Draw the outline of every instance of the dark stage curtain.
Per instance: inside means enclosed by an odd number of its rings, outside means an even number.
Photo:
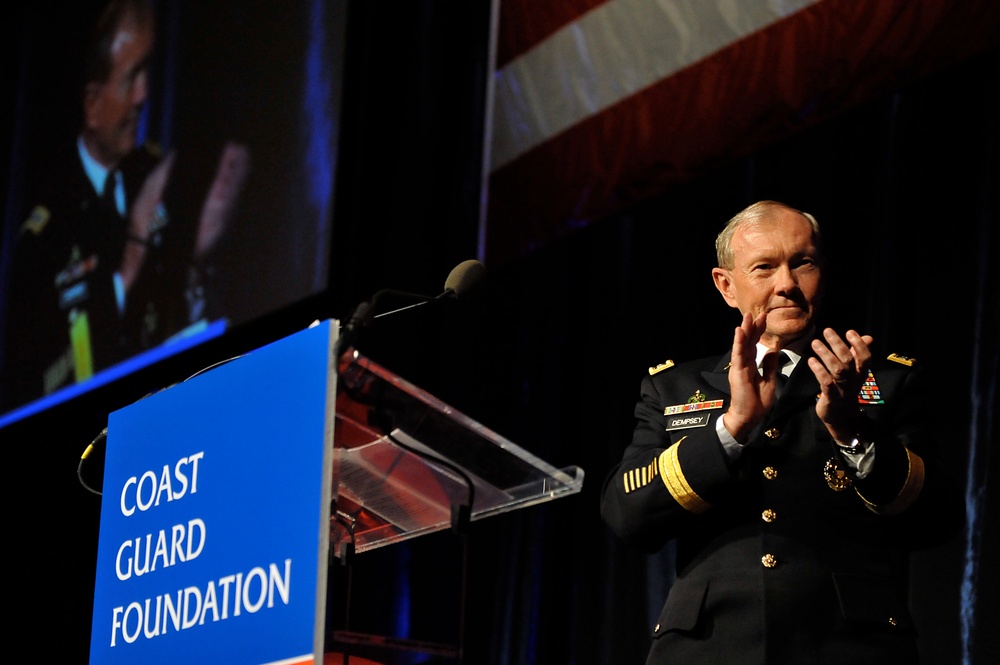
[[[671,552],[649,557],[625,548],[599,520],[601,482],[629,440],[640,378],[651,364],[723,352],[737,320],[710,283],[714,237],[725,220],[750,202],[769,197],[815,213],[823,225],[835,268],[828,306],[834,320],[870,332],[885,349],[918,358],[941,386],[936,416],[940,436],[968,487],[969,523],[960,538],[914,557],[911,587],[925,665],[993,663],[997,652],[997,498],[995,465],[998,340],[998,249],[998,55],[995,51],[951,67],[739,160],[506,264],[491,267],[478,295],[460,306],[402,316],[366,337],[369,355],[556,467],[579,465],[587,472],[582,493],[474,523],[464,538],[443,532],[357,557],[351,573],[351,627],[436,641],[454,640],[461,624],[463,564],[469,566],[464,609],[465,663],[477,665],[620,665],[645,662],[651,623],[672,580],[660,571]],[[100,501],[75,484],[78,455],[106,421],[108,411],[145,393],[133,384],[129,400],[108,391],[94,393],[45,417],[0,432],[12,481],[8,543],[16,544],[14,571],[26,579],[15,595],[17,642],[38,646],[41,661],[87,662]],[[433,293],[452,264],[421,284],[407,284],[402,275],[434,272],[430,258],[465,259],[474,254],[471,230],[449,236],[460,214],[416,221],[393,197],[367,197],[377,186],[365,183],[348,201],[346,243],[395,242],[384,254],[367,245],[366,274],[349,286],[359,299],[368,296],[361,284]],[[348,570],[334,567],[331,616],[339,618]],[[342,294],[339,314],[358,301]],[[412,226],[425,221],[427,233],[415,233]]]
[[[660,571],[671,552],[648,558],[624,547],[601,523],[598,512],[601,483],[629,440],[640,377],[653,364],[725,351],[737,319],[711,285],[715,235],[728,217],[752,201],[774,198],[814,213],[822,223],[834,268],[827,310],[833,322],[871,332],[880,348],[914,357],[928,368],[939,388],[935,422],[945,450],[967,485],[968,523],[962,537],[913,557],[912,596],[924,663],[986,664],[996,657],[997,519],[995,461],[996,376],[1000,330],[997,290],[998,154],[998,56],[994,51],[882,97],[647,202],[492,272],[485,296],[456,328],[448,354],[461,360],[441,374],[462,377],[460,385],[435,386],[441,394],[555,466],[580,465],[587,473],[582,494],[478,523],[470,535],[470,585],[467,647],[468,663],[524,664],[644,663],[651,627],[671,580]]]

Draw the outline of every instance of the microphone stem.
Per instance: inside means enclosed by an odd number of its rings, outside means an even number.
[[[441,299],[446,296],[451,294],[451,292],[445,292],[445,293],[435,298],[427,299],[395,309],[377,314],[371,318],[376,319],[391,315],[424,305],[428,304],[430,302]]]
[[[411,304],[403,307],[388,311],[377,314],[372,319],[377,319],[417,307],[426,304],[427,301],[423,301],[417,303]]]

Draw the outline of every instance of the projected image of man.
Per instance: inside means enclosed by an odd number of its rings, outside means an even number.
[[[75,143],[48,159],[46,172],[29,197],[30,210],[18,233],[12,272],[4,400],[12,406],[88,379],[97,372],[162,342],[200,321],[204,307],[203,262],[226,229],[248,169],[248,155],[242,146],[228,145],[197,224],[190,228],[172,221],[164,201],[175,157],[149,142],[139,143],[141,114],[150,94],[150,63],[156,44],[156,24],[152,4],[147,0],[111,0],[98,19],[84,59],[84,81],[82,87],[82,124]]]

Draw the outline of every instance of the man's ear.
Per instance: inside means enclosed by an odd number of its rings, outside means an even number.
[[[739,308],[735,296],[735,291],[731,274],[729,270],[717,267],[712,269],[712,275],[714,283],[716,287],[728,305],[734,308]]]

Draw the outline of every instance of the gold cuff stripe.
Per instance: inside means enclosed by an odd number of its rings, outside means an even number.
[[[656,475],[656,465],[655,460],[646,466],[630,470],[623,474],[624,492],[629,493],[650,483]]]
[[[878,514],[888,516],[896,515],[904,511],[915,502],[923,487],[925,475],[925,469],[923,461],[918,455],[907,449],[908,471],[906,480],[902,488],[894,500],[883,506],[878,506],[870,502],[857,492],[869,509]]]
[[[678,446],[685,440],[683,438],[659,455],[660,474],[667,489],[676,501],[687,511],[698,514],[705,512],[710,508],[710,504],[703,500],[691,487],[687,481],[681,468],[678,458]]]

